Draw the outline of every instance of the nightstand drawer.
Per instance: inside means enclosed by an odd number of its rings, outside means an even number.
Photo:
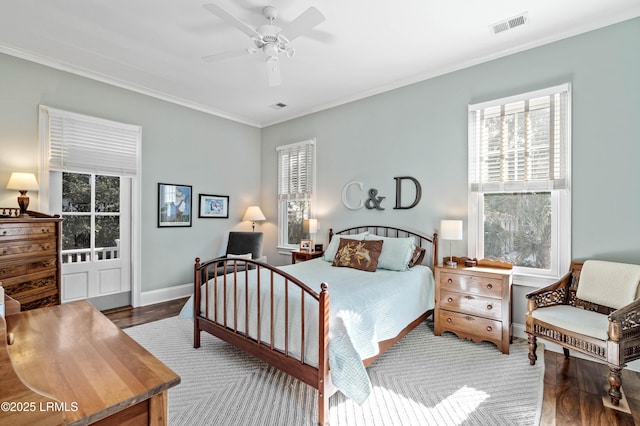
[[[502,301],[498,299],[489,298],[481,296],[446,291],[442,290],[440,294],[440,308],[448,310],[500,320],[502,319]]]
[[[473,341],[485,340],[497,342],[502,341],[502,322],[461,313],[444,310],[439,311],[439,320],[442,325],[442,330],[454,332],[462,337],[470,336],[474,336]]]
[[[501,278],[491,278],[478,275],[449,273],[444,271],[440,273],[440,288],[444,290],[469,293],[498,298],[501,299],[503,294],[502,283]]]

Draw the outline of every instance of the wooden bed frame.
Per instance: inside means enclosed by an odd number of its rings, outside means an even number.
[[[205,331],[223,340],[313,387],[318,390],[318,425],[329,425],[329,397],[337,390],[331,383],[328,358],[330,298],[327,284],[323,282],[319,294],[296,278],[285,272],[268,264],[248,259],[229,259],[224,257],[202,262],[196,257],[194,271],[194,348],[200,348],[200,332]],[[274,347],[273,315],[263,319],[259,307],[257,314],[258,327],[257,338],[250,337],[247,332],[238,329],[236,312],[234,308],[237,304],[237,277],[245,274],[245,283],[250,268],[258,268],[259,272],[269,271],[270,282],[257,282],[258,289],[270,288],[271,307],[274,299],[273,287],[274,277],[278,276],[299,289],[303,305],[305,300],[315,300],[318,304],[318,341],[317,368],[305,362],[304,345],[305,316],[303,307],[300,318],[289,318],[288,311],[285,320],[285,328],[288,329],[289,321],[301,321],[300,357],[295,357],[290,354],[288,338],[285,337],[284,351]],[[414,237],[418,246],[427,249],[431,243],[431,256],[425,256],[427,266],[432,267],[437,264],[438,248],[438,238],[435,232],[431,238],[413,232],[386,226],[360,226],[346,229],[336,233],[335,235],[349,236],[367,231],[371,234],[393,238]],[[395,337],[379,343],[380,351],[378,355],[363,361],[365,367],[369,365],[409,332],[431,315],[433,311],[429,310],[418,317]],[[224,322],[219,323],[209,319],[209,286],[205,284],[203,292],[200,287],[213,279],[213,298],[217,300],[217,287],[222,286],[224,293],[224,302],[221,308],[214,304],[212,318],[218,318],[215,309],[223,309]],[[261,321],[270,321],[271,338],[267,344],[260,337]],[[217,275],[217,265],[230,266],[234,272],[227,275]],[[233,286],[233,300],[227,300],[227,286]],[[202,294],[204,292],[206,312],[200,312]],[[285,305],[288,306],[290,290],[285,293]],[[248,299],[244,297],[245,311],[248,312]],[[227,321],[230,308],[233,321]],[[243,324],[249,324],[248,313]],[[330,229],[330,241],[334,234]]]

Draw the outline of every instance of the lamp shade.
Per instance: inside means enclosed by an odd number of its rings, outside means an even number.
[[[261,210],[259,206],[249,206],[246,211],[244,215],[242,220],[245,221],[251,221],[253,222],[258,221],[262,221],[266,220],[266,218]]]
[[[10,177],[9,181],[6,188],[21,191],[35,191],[39,189],[35,175],[33,173],[29,173],[13,172]]]
[[[440,238],[447,240],[463,240],[463,221],[459,220],[441,220],[440,227]]]
[[[307,219],[303,221],[303,233],[314,234],[316,234],[318,230],[318,223],[317,219]]]

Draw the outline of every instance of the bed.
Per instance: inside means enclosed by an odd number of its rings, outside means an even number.
[[[436,233],[429,237],[389,226],[359,226],[334,233],[330,230],[330,242],[323,257],[292,265],[277,267],[247,258],[218,258],[203,262],[197,257],[194,268],[194,294],[183,310],[192,310],[194,321],[194,348],[200,347],[200,333],[205,331],[268,363],[318,390],[318,424],[329,424],[329,397],[338,390],[361,404],[372,390],[365,368],[405,335],[432,314],[434,306],[434,281],[432,269],[438,254]],[[222,264],[234,271],[220,276],[217,271]]]

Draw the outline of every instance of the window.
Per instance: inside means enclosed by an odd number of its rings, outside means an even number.
[[[523,280],[525,276],[555,278],[568,269],[570,258],[571,227],[570,222],[570,85],[566,84],[530,93],[469,106],[469,252],[471,257],[499,259],[514,264],[514,273]]]
[[[297,248],[301,239],[310,239],[309,234],[303,232],[303,220],[311,218],[312,199],[315,182],[315,140],[309,140],[303,142],[277,147],[278,161],[278,201],[279,235],[278,246],[282,248]]]
[[[140,284],[139,271],[132,271],[132,264],[140,263],[140,181],[139,177],[140,161],[141,127],[56,109],[40,105],[41,177],[45,191],[40,192],[41,199],[49,200],[49,211],[62,216],[62,264],[61,297],[63,302],[131,292],[131,304],[137,307],[140,303]]]
[[[62,214],[64,229],[62,237],[62,263],[73,263],[116,259],[120,257],[120,177],[62,172]]]

